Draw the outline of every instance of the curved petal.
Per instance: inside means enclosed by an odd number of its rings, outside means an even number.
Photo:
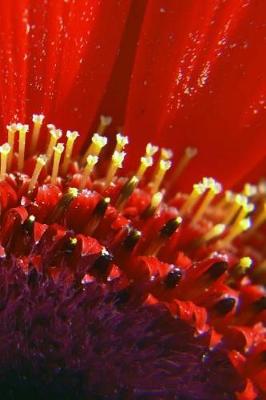
[[[150,0],[147,7],[134,67],[127,106],[126,123],[126,130],[136,143],[136,157],[142,152],[146,141],[152,140],[161,145],[174,148],[177,157],[181,156],[186,146],[196,146],[199,150],[199,155],[187,169],[182,178],[182,182],[187,186],[207,175],[212,175],[227,185],[233,185],[250,170],[266,155],[264,127],[266,122],[265,105],[265,76],[266,58],[263,51],[266,34],[265,16],[266,3],[249,0],[234,0],[230,2],[216,1],[197,2],[191,1],[169,3],[163,0],[156,2]]]
[[[44,112],[47,118],[46,122],[52,122],[59,125],[64,129],[77,129],[85,134],[92,122],[114,64],[130,6],[131,0],[107,2],[103,0],[69,1],[58,1],[36,2],[29,0],[18,1],[12,0],[0,4],[0,64],[2,76],[0,85],[1,95],[0,103],[1,123],[4,125],[12,120],[19,120],[23,121],[33,113]]]

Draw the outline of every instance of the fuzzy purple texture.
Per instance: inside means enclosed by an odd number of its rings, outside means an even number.
[[[184,400],[233,399],[235,391],[242,388],[241,382],[222,351],[210,351],[204,343],[204,338],[196,338],[191,327],[179,319],[174,319],[162,305],[149,306],[145,305],[131,306],[127,296],[118,296],[115,282],[105,285],[94,282],[84,285],[76,284],[66,285],[63,278],[56,281],[33,270],[27,275],[23,273],[16,260],[12,258],[0,260],[0,392],[3,399],[30,399],[38,400],[47,399],[76,400]]]

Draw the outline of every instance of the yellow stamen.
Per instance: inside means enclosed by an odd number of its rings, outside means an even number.
[[[246,217],[255,209],[255,205],[252,203],[246,203],[241,206],[239,211],[234,222],[233,223],[234,225],[239,223],[242,219]]]
[[[152,182],[151,183],[151,187],[152,193],[154,193],[158,191],[160,187],[166,173],[170,168],[172,163],[168,160],[161,160],[159,164],[159,169],[157,173],[154,177]]]
[[[110,167],[109,167],[105,181],[106,185],[108,186],[112,181],[117,172],[118,168],[122,168],[122,164],[126,154],[127,153],[123,152],[120,153],[116,151],[114,151],[111,161]]]
[[[62,135],[62,131],[59,129],[55,129],[54,125],[50,124],[46,126],[48,127],[49,126],[50,139],[48,147],[46,154],[48,161],[52,157],[53,153],[55,147],[57,142]]]
[[[185,213],[189,213],[198,201],[201,196],[205,191],[205,186],[201,183],[197,184],[195,184],[194,183],[192,192],[190,194],[187,199],[182,206],[180,210],[181,215],[184,215]]]
[[[213,179],[211,178],[204,178],[203,180],[203,184],[207,190],[207,192],[203,200],[198,209],[194,215],[192,220],[194,224],[195,223],[202,217],[206,210],[209,205],[217,194],[221,192],[221,185]]]
[[[250,268],[252,265],[252,259],[249,257],[242,257],[239,261],[239,266],[243,269],[245,270]]]
[[[169,184],[170,185],[176,181],[180,176],[187,166],[192,159],[197,155],[198,151],[196,148],[191,147],[187,147],[181,159],[177,165],[171,178],[171,180]]]
[[[77,131],[69,131],[69,129],[66,133],[67,141],[66,146],[63,163],[62,166],[62,173],[64,176],[67,172],[70,160],[71,160],[72,153],[75,140],[77,139],[79,135]]]
[[[216,203],[216,207],[219,208],[223,208],[228,205],[228,204],[233,202],[234,196],[233,192],[228,190],[226,190],[219,201]]]
[[[92,138],[91,143],[84,155],[82,161],[83,165],[86,162],[88,155],[99,156],[100,153],[102,149],[107,143],[107,138],[98,134],[99,133],[95,133]]]
[[[32,120],[34,124],[32,136],[31,147],[31,154],[33,154],[35,153],[39,138],[40,131],[43,121],[44,117],[45,116],[41,114],[39,115],[34,114],[32,118]]]
[[[262,204],[262,209],[256,214],[254,219],[252,228],[251,229],[252,231],[258,229],[265,221],[266,223],[266,202],[264,202],[263,206]]]
[[[98,128],[97,127],[97,132],[101,135],[105,132],[106,128],[112,123],[112,117],[108,116],[101,115],[100,118],[100,122]]]
[[[213,239],[218,237],[219,236],[224,233],[226,226],[225,224],[217,224],[211,228],[209,232],[208,232],[202,236],[201,241],[207,242]]]
[[[220,249],[224,247],[226,247],[238,236],[242,233],[247,230],[251,227],[251,222],[249,218],[247,218],[242,220],[238,223],[238,224],[231,227],[228,233],[225,237],[224,239],[223,239],[217,243],[217,248]]]
[[[0,147],[1,161],[0,178],[1,181],[5,179],[6,174],[7,170],[7,162],[8,156],[11,150],[10,144],[6,143],[1,146]]]
[[[29,188],[28,189],[30,193],[34,188],[37,182],[42,169],[46,164],[47,163],[47,159],[46,155],[41,155],[36,159],[36,163],[35,168],[32,175],[31,180],[29,184]]]
[[[87,158],[87,163],[82,174],[82,177],[80,185],[80,189],[84,189],[84,188],[86,185],[88,179],[92,172],[94,168],[94,167],[98,161],[98,156],[89,155]]]
[[[151,144],[152,143],[148,143],[146,146],[146,155],[147,157],[151,157],[156,154],[157,150],[158,152],[159,147]]]
[[[25,152],[26,140],[26,133],[28,132],[29,128],[29,126],[27,125],[17,124],[17,128],[19,132],[19,142],[18,161],[18,171],[22,172],[24,167]]]
[[[8,157],[8,170],[10,170],[12,163],[13,156],[14,150],[14,140],[15,134],[17,130],[17,124],[13,123],[13,124],[7,126],[8,134],[8,143],[10,147],[10,151]]]
[[[144,156],[146,157],[141,157],[140,162],[139,168],[138,169],[136,173],[136,177],[137,177],[139,181],[141,180],[148,167],[152,166],[153,162],[153,161],[152,157]]]
[[[170,160],[173,156],[173,153],[171,149],[161,148],[160,152],[160,156],[155,166],[153,174],[152,180],[154,180],[156,176],[157,176],[159,172],[161,167],[160,166],[161,161],[166,161]]]
[[[231,206],[230,207],[230,208],[226,214],[224,221],[225,224],[230,224],[230,223],[235,217],[239,211],[242,206],[247,203],[247,197],[240,194],[238,194],[233,197],[233,201]]]
[[[59,170],[59,166],[61,157],[64,150],[64,147],[63,143],[58,143],[54,148],[54,154],[53,165],[52,169],[51,182],[52,184],[56,184],[57,179]]]
[[[124,148],[129,142],[128,137],[126,136],[124,136],[119,133],[116,136],[116,144],[115,151],[120,152],[124,149]]]

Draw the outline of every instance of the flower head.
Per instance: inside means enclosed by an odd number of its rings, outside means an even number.
[[[251,120],[244,109],[235,106],[236,115],[220,116],[218,102],[232,92],[230,71],[222,66],[230,56],[237,67],[245,56],[237,30],[252,21],[259,33],[262,29],[260,15],[253,7],[253,2],[210,2],[210,8],[201,10],[202,20],[196,18],[199,12],[197,4],[166,4],[162,1],[135,4],[129,2],[60,1],[27,8],[19,4],[15,20],[10,14],[14,6],[12,2],[2,6],[2,30],[6,39],[0,60],[6,60],[15,36],[20,33],[20,51],[11,53],[11,59],[3,71],[7,100],[1,107],[6,133],[0,149],[0,283],[0,367],[0,388],[5,398],[124,399],[262,399],[266,394],[265,341],[265,224],[266,216],[265,182],[242,184],[241,180],[260,160],[262,149],[247,167],[240,168],[242,160],[237,160],[231,174],[232,161],[229,146],[242,135],[243,148],[250,144]],[[125,61],[124,45],[134,42],[134,66],[130,66],[132,59],[132,49],[127,66],[133,77],[123,75],[124,89],[129,87],[126,112],[118,101],[112,117],[102,115],[92,138],[86,135],[87,128],[92,125],[99,108],[108,105],[108,96]],[[261,87],[248,84],[243,89],[247,107],[259,98]],[[253,123],[254,149],[260,137],[261,125]],[[124,124],[126,133],[113,133],[118,116]],[[243,29],[251,48],[258,33]],[[26,57],[15,71],[13,62],[21,51]],[[228,190],[210,174],[220,177],[226,187],[238,181],[239,187]],[[176,148],[178,130],[183,134],[178,144],[185,149],[180,156]],[[209,135],[215,123],[219,133],[216,142]],[[226,146],[220,133],[230,124]],[[209,105],[218,113],[207,118],[206,111]],[[223,83],[223,70],[227,71],[229,83]],[[110,12],[117,19],[115,27],[111,23]],[[220,166],[219,152],[227,157]],[[160,63],[153,63],[156,53],[160,58]],[[237,57],[232,53],[241,46]],[[184,27],[176,23],[180,17]],[[200,121],[198,131],[194,121]],[[170,61],[163,64],[166,55]],[[190,192],[181,189],[190,186]],[[32,122],[28,117],[33,110]],[[193,128],[193,136],[187,133]],[[194,164],[193,185],[191,179]]]

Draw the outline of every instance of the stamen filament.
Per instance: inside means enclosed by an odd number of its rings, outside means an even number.
[[[115,151],[120,152],[124,149],[124,148],[129,142],[128,137],[126,136],[124,136],[119,133],[116,136],[116,144]]]
[[[221,190],[221,185],[211,178],[204,178],[203,181],[203,185],[205,185],[207,192],[201,204],[196,212],[193,217],[192,221],[195,223],[200,219],[205,212],[207,208],[214,198]]]
[[[6,143],[1,146],[0,145],[1,162],[0,177],[0,181],[4,180],[6,175],[7,169],[7,162],[8,156],[11,150],[10,144]]]
[[[52,169],[51,182],[52,184],[56,184],[57,176],[58,178],[59,167],[61,156],[64,150],[64,146],[63,143],[58,143],[54,148],[54,154],[53,165]]]
[[[198,151],[196,148],[191,147],[187,147],[181,159],[178,163],[175,169],[168,186],[170,186],[175,183],[187,166],[192,159],[197,155]]]
[[[46,164],[47,163],[47,159],[46,155],[40,155],[36,160],[36,164],[30,181],[28,191],[31,192],[34,188],[37,182],[42,169]]]
[[[215,238],[216,238],[222,234],[223,234],[226,228],[226,225],[224,224],[217,224],[211,228],[209,232],[208,232],[202,236],[201,241],[207,242]]]
[[[73,131],[73,132],[68,130],[66,133],[67,139],[66,147],[65,151],[64,158],[62,166],[62,173],[64,176],[67,172],[68,168],[71,158],[73,150],[74,143],[76,139],[77,139],[79,135],[77,131]]]
[[[153,165],[153,161],[152,157],[144,156],[146,157],[141,157],[140,162],[140,164],[136,173],[136,177],[137,177],[139,181],[141,180],[147,169],[149,167]]]
[[[160,187],[166,173],[170,168],[172,163],[168,160],[161,160],[159,165],[159,169],[157,173],[154,177],[153,181],[151,183],[151,189],[152,193],[154,193],[158,191]]]
[[[27,125],[17,124],[17,128],[19,132],[19,142],[18,161],[18,171],[21,172],[23,171],[24,165],[25,152],[26,138],[26,133],[28,132],[29,126]]]
[[[195,184],[193,185],[193,189],[189,196],[182,206],[180,210],[181,215],[183,215],[189,212],[190,212],[201,196],[205,191],[205,186],[201,183],[197,184]]]
[[[32,118],[32,120],[34,124],[32,136],[31,145],[31,154],[33,154],[35,153],[39,138],[40,131],[43,121],[44,117],[45,116],[41,114],[39,115],[34,114]]]
[[[17,124],[12,124],[7,126],[8,134],[8,143],[10,147],[10,151],[8,157],[8,170],[10,170],[12,164],[14,149],[14,140],[15,134],[17,130]]]
[[[238,236],[242,233],[247,230],[251,227],[251,222],[249,218],[247,218],[242,220],[236,225],[232,226],[225,238],[218,242],[217,244],[217,248],[229,247],[227,246]]]
[[[87,158],[87,163],[82,174],[82,179],[80,185],[80,189],[84,189],[84,188],[86,185],[86,183],[94,168],[94,167],[98,161],[98,156],[89,155]]]

